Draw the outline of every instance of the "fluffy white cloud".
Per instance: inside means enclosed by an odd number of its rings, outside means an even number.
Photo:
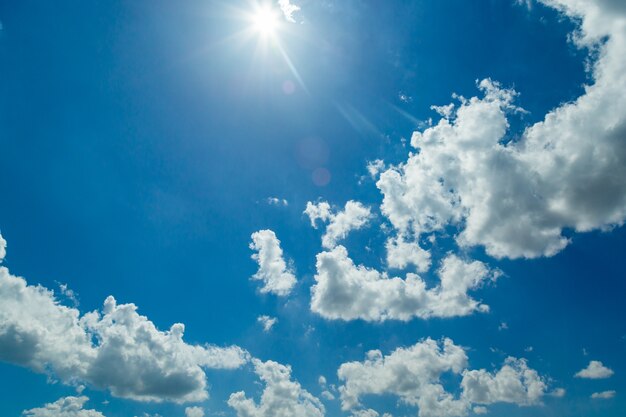
[[[254,400],[247,398],[244,391],[231,394],[227,404],[237,412],[237,417],[323,417],[325,412],[324,406],[318,399],[302,388],[298,382],[291,380],[291,368],[272,361],[263,362],[257,359],[253,359],[254,371],[265,384],[265,388],[262,394],[260,403],[256,404]]]
[[[263,293],[272,293],[281,296],[285,296],[289,294],[296,283],[296,278],[292,270],[287,264],[283,256],[283,251],[280,245],[280,241],[272,230],[261,230],[251,234],[252,242],[249,247],[258,253],[252,254],[252,259],[258,263],[259,268],[256,274],[252,276],[253,279],[263,281],[264,285],[260,291]]]
[[[200,407],[195,406],[197,407],[189,407],[185,408],[185,416],[188,417],[204,417],[204,410]]]
[[[593,360],[595,361],[590,361],[589,365],[575,374],[575,377],[579,378],[594,379],[603,379],[611,377],[615,372],[609,368],[604,366],[602,362]]]
[[[37,372],[47,374],[69,384],[85,383],[101,389],[109,389],[113,395],[138,400],[186,402],[207,399],[207,383],[203,368],[237,368],[248,360],[248,353],[237,347],[222,348],[213,346],[189,345],[183,341],[184,324],[175,324],[166,332],[159,331],[151,321],[137,313],[137,307],[132,304],[118,305],[113,297],[107,297],[102,312],[93,311],[82,316],[78,310],[60,304],[52,291],[40,286],[31,286],[22,278],[11,275],[7,268],[0,267],[0,360],[27,367]]]
[[[427,251],[421,248],[417,242],[412,242],[408,241],[402,236],[396,236],[398,237],[388,239],[386,243],[387,257],[387,262],[389,267],[403,269],[407,267],[410,264],[414,264],[419,272],[427,272],[431,265],[431,254]]]
[[[338,246],[332,250],[317,255],[317,273],[315,277],[316,283],[312,288],[311,310],[326,318],[347,320],[360,319],[368,321],[382,321],[390,319],[407,321],[415,317],[425,318],[463,316],[478,311],[487,311],[489,307],[468,296],[467,292],[478,287],[486,280],[496,278],[498,274],[490,271],[483,263],[476,261],[467,263],[454,255],[447,255],[437,273],[441,281],[436,287],[428,289],[425,282],[417,275],[410,273],[403,279],[397,277],[389,278],[387,274],[361,265],[356,266],[343,246]]]
[[[615,397],[616,393],[616,391],[612,390],[608,390],[610,391],[597,392],[592,394],[591,397],[593,399],[610,399]]]
[[[599,57],[593,68],[594,84],[586,87],[585,94],[573,102],[562,105],[546,115],[544,120],[528,128],[519,140],[507,143],[508,113],[519,111],[513,104],[516,94],[487,79],[479,83],[483,98],[460,99],[435,125],[413,135],[411,143],[419,152],[410,154],[407,161],[382,173],[377,184],[384,195],[382,211],[399,231],[415,233],[416,238],[425,233],[441,231],[448,226],[456,226],[459,231],[456,239],[460,246],[483,246],[493,257],[528,258],[554,255],[569,243],[562,233],[566,227],[581,232],[622,225],[626,216],[626,63],[626,8],[608,0],[545,0],[551,5],[582,22],[577,38],[578,44],[597,48]]]
[[[386,357],[378,350],[368,352],[366,360],[362,362],[351,362],[342,364],[338,371],[338,377],[345,383],[340,388],[343,410],[351,410],[361,406],[360,399],[365,395],[375,395],[390,394],[398,396],[403,403],[418,407],[420,417],[442,417],[465,416],[474,404],[491,404],[497,402],[504,402],[526,405],[538,404],[545,393],[546,385],[536,372],[528,367],[523,359],[509,358],[500,370],[493,374],[483,370],[472,371],[467,369],[468,358],[464,350],[447,338],[440,344],[429,338],[408,348],[398,348]],[[462,375],[461,394],[457,397],[445,390],[441,381],[442,376],[447,373]],[[481,411],[485,407],[476,407]]]
[[[62,398],[53,403],[49,403],[42,407],[23,411],[22,416],[25,417],[105,417],[102,413],[94,410],[88,410],[83,408],[84,404],[89,400],[86,396],[76,397],[69,397]]]
[[[103,315],[96,312],[86,314],[81,321],[86,330],[98,338],[97,354],[91,363],[85,375],[86,380],[98,387],[111,389],[112,395],[146,401],[160,401],[165,400],[178,402],[199,401],[207,398],[206,377],[201,367],[229,369],[240,367],[247,359],[247,353],[237,347],[225,348],[190,345],[183,341],[184,325],[179,323],[172,325],[169,331],[161,332],[145,317],[136,313],[137,307],[133,304],[118,305],[113,297],[108,297],[104,304]]]
[[[330,206],[327,202],[322,202],[316,203],[308,202],[304,213],[308,215],[312,225],[315,229],[317,226],[317,220],[324,222],[328,222],[325,233],[322,238],[322,245],[324,248],[331,249],[335,247],[338,241],[344,239],[350,231],[360,229],[366,225],[372,216],[369,208],[358,202],[350,200],[346,204],[344,210],[334,214]]]
[[[360,397],[369,394],[395,394],[406,404],[418,406],[422,417],[433,416],[463,416],[467,408],[465,400],[455,398],[444,390],[440,380],[442,374],[448,372],[459,374],[467,367],[467,357],[463,349],[456,345],[449,339],[445,339],[441,346],[431,338],[407,348],[399,348],[386,357],[378,350],[368,352],[365,362],[351,362],[342,364],[338,371],[338,376],[344,383],[340,389],[343,410],[349,410],[360,406]]]
[[[265,332],[269,332],[273,326],[277,323],[278,319],[276,318],[265,315],[264,315],[257,317],[257,321],[262,325],[263,329]]]
[[[296,5],[292,4],[290,0],[278,0],[278,3],[281,10],[286,20],[292,23],[296,23],[295,19],[293,15],[294,13],[299,11],[300,7]]]
[[[491,404],[499,402],[514,403],[520,405],[532,405],[539,404],[546,391],[547,385],[535,370],[528,368],[526,360],[508,357],[501,369],[494,374],[483,370],[470,370],[463,373],[462,385],[464,398],[473,403],[484,404]]]

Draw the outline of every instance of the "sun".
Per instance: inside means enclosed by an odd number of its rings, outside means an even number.
[[[270,8],[259,8],[252,17],[253,27],[257,32],[265,36],[272,35],[276,32],[279,24],[279,19],[275,11]]]

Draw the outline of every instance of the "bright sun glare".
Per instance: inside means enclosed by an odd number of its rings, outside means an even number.
[[[257,11],[253,17],[254,28],[259,32],[264,35],[271,35],[276,31],[279,21],[278,17],[274,11],[268,8],[262,8]]]

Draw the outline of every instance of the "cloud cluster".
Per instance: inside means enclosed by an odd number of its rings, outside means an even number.
[[[252,243],[249,245],[252,250],[257,252],[252,255],[252,259],[258,263],[259,268],[256,274],[252,276],[253,279],[263,281],[264,285],[260,290],[263,293],[272,293],[281,296],[285,296],[289,294],[296,283],[296,278],[292,270],[287,264],[283,256],[283,251],[280,245],[280,241],[272,230],[261,230],[251,234]]]
[[[465,416],[474,405],[478,405],[477,410],[485,410],[484,406],[498,402],[512,403],[524,406],[538,404],[545,393],[546,384],[536,371],[529,369],[524,359],[508,358],[502,368],[495,373],[491,373],[485,370],[467,370],[468,359],[464,349],[454,344],[452,340],[444,339],[440,344],[430,338],[407,348],[398,348],[386,357],[378,350],[368,352],[364,362],[352,362],[341,364],[337,374],[344,384],[340,387],[342,406],[343,410],[353,410],[361,407],[361,398],[366,395],[376,395],[391,394],[399,397],[400,401],[405,404],[418,407],[420,417],[444,417]],[[446,374],[458,375],[462,377],[460,386],[461,394],[456,397],[444,388],[441,377]]]
[[[389,278],[386,273],[355,264],[349,257],[345,247],[338,246],[332,250],[317,255],[317,272],[315,276],[316,284],[312,287],[311,310],[326,318],[347,320],[362,319],[368,321],[382,321],[391,319],[407,321],[415,317],[423,318],[464,316],[477,311],[487,311],[489,307],[469,297],[468,291],[478,287],[488,280],[497,278],[498,274],[489,270],[484,264],[478,261],[466,262],[454,255],[448,255],[442,262],[437,272],[440,282],[436,287],[427,288],[426,284],[418,275],[410,273],[403,279],[397,277]]]
[[[52,291],[40,286],[28,285],[24,279],[10,274],[8,268],[0,267],[0,360],[23,366],[58,379],[67,384],[86,383],[101,389],[109,389],[114,396],[144,401],[168,401],[179,402],[204,400],[208,397],[206,376],[202,368],[237,368],[248,360],[248,353],[237,347],[222,348],[213,346],[189,345],[183,341],[184,324],[176,323],[167,332],[159,331],[151,321],[137,313],[137,307],[133,304],[118,305],[113,297],[107,297],[102,312],[95,311],[82,315],[78,310],[60,304]]]
[[[231,394],[227,404],[236,411],[238,417],[324,417],[325,409],[322,403],[318,399],[302,388],[298,382],[291,380],[291,368],[272,361],[263,362],[257,359],[253,359],[254,371],[265,385],[259,404],[248,398],[243,391]]]
[[[614,371],[607,367],[603,365],[603,363],[599,361],[592,360],[586,368],[581,370],[574,375],[578,378],[593,379],[603,379],[611,377],[614,373]]]
[[[626,30],[624,9],[609,1],[548,0],[544,2],[583,22],[576,39],[579,45],[596,48],[599,58],[593,68],[594,84],[586,87],[586,93],[573,102],[565,104],[548,113],[543,121],[528,128],[519,140],[507,142],[508,114],[520,111],[513,103],[517,94],[490,80],[480,81],[482,97],[464,98],[439,113],[443,116],[435,125],[413,134],[411,144],[418,152],[410,154],[407,161],[382,173],[377,184],[384,196],[381,211],[401,234],[414,234],[417,240],[423,234],[443,231],[448,226],[458,227],[457,242],[462,247],[483,246],[491,256],[511,258],[553,256],[569,243],[562,230],[571,229],[582,232],[622,225],[626,216],[626,94]]]
[[[345,239],[349,232],[360,229],[366,225],[372,216],[369,208],[358,202],[350,200],[346,204],[344,210],[334,214],[328,202],[322,202],[316,203],[308,202],[304,213],[308,216],[313,227],[317,229],[317,220],[328,223],[325,233],[322,237],[322,246],[327,249],[331,249],[335,247],[339,240]]]
[[[83,408],[84,404],[89,400],[86,396],[76,397],[68,397],[62,398],[53,403],[50,403],[40,408],[35,408],[23,411],[22,416],[25,417],[105,417],[101,412],[93,410],[88,410]]]

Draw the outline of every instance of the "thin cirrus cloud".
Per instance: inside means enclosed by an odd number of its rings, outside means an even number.
[[[574,375],[578,378],[591,379],[605,379],[610,377],[614,374],[613,370],[603,365],[603,363],[599,361],[592,360],[587,367],[581,370]]]
[[[510,403],[522,406],[538,405],[546,393],[547,385],[544,378],[528,366],[524,359],[507,358],[503,366],[495,372],[468,369],[468,358],[464,349],[448,339],[438,342],[431,339],[427,339],[407,348],[399,348],[386,356],[379,350],[369,351],[364,362],[350,362],[342,364],[338,371],[339,378],[343,383],[340,387],[342,409],[346,411],[363,409],[362,398],[368,395],[395,395],[404,404],[417,407],[419,417],[446,417],[465,416],[474,405],[482,409],[487,405],[498,403]],[[448,374],[461,376],[460,395],[456,396],[445,390],[441,379]]]
[[[22,414],[23,417],[106,417],[101,412],[91,409],[85,409],[84,407],[85,403],[90,400],[87,396],[75,397],[69,396],[47,404],[42,407],[25,410]]]
[[[252,255],[252,259],[256,261],[259,267],[257,272],[252,277],[252,279],[262,281],[263,285],[260,290],[261,293],[271,293],[280,296],[285,296],[289,294],[295,285],[297,281],[292,269],[287,264],[283,256],[283,251],[280,245],[280,241],[272,230],[260,230],[251,235],[250,249],[256,252]]]
[[[468,295],[468,291],[478,288],[486,282],[495,280],[500,274],[496,271],[490,271],[484,263],[477,261],[466,262],[455,255],[448,255],[442,262],[437,272],[440,282],[436,287],[427,288],[425,282],[418,275],[410,273],[403,279],[396,277],[391,278],[385,273],[360,265],[355,265],[344,246],[338,246],[332,250],[317,255],[317,273],[314,278],[316,282],[311,291],[311,310],[328,319],[377,321],[394,320],[407,321],[416,317],[423,318],[464,316],[477,312],[488,312],[488,306],[477,301]]]
[[[7,267],[0,267],[0,360],[28,368],[38,373],[44,373],[67,384],[85,383],[95,388],[109,390],[114,396],[142,401],[169,401],[174,402],[201,401],[208,397],[206,376],[203,368],[228,369],[238,368],[248,361],[249,354],[238,346],[226,347],[191,345],[183,341],[184,324],[176,323],[167,331],[159,331],[147,317],[139,315],[135,304],[118,304],[111,295],[105,301],[102,311],[94,311],[82,315],[78,309],[62,305],[51,290],[40,286],[29,285],[25,279],[11,275]]]
[[[571,18],[582,20],[581,28],[574,38],[578,46],[600,51],[592,72],[594,83],[586,87],[585,94],[573,102],[562,105],[546,115],[544,120],[528,128],[519,140],[503,144],[509,126],[508,114],[523,111],[514,104],[517,93],[489,79],[480,82],[481,97],[462,98],[445,111],[439,111],[441,118],[435,125],[413,134],[411,145],[418,150],[404,162],[381,173],[377,185],[384,197],[381,211],[400,233],[414,236],[417,241],[422,235],[442,231],[451,225],[458,229],[456,240],[461,247],[483,246],[489,255],[498,258],[531,258],[554,255],[570,243],[562,233],[565,228],[583,232],[622,225],[626,217],[626,141],[626,54],[626,26],[622,24],[626,11],[623,2],[586,2],[575,0],[544,0],[546,4],[558,9]]]
[[[291,367],[283,365],[273,361],[264,362],[253,358],[254,371],[265,385],[259,404],[247,397],[245,392],[241,391],[231,394],[227,404],[236,411],[238,417],[264,417],[287,416],[310,417],[324,417],[325,409],[320,400],[302,388],[300,384],[291,378]]]

